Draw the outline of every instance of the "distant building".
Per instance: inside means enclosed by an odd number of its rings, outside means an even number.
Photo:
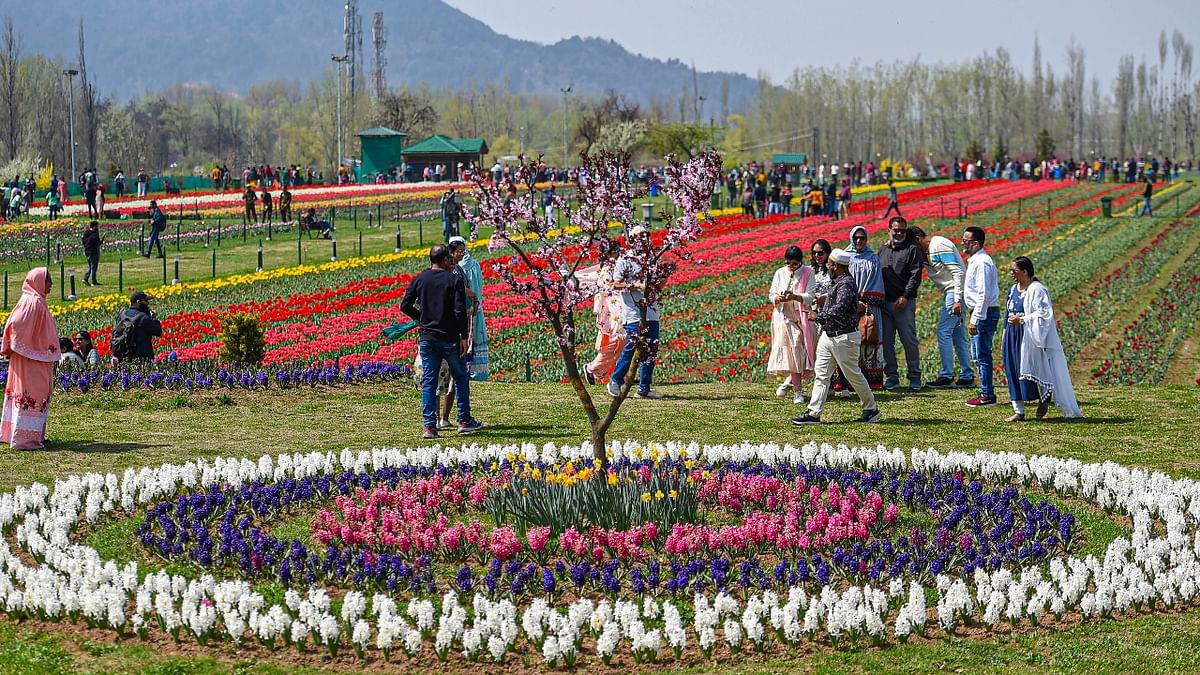
[[[420,176],[425,167],[443,164],[447,167],[447,180],[461,180],[461,169],[468,167],[473,161],[480,170],[486,170],[483,164],[484,156],[490,151],[484,138],[463,138],[457,139],[435,134],[403,148],[402,153],[414,176]]]
[[[385,127],[377,126],[356,133],[360,140],[362,162],[361,167],[361,176],[372,177],[379,173],[386,173],[392,166],[399,167],[401,163],[403,144],[408,134]]]

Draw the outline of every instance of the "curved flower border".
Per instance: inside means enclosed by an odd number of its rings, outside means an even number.
[[[202,645],[210,639],[321,647],[335,654],[340,647],[352,648],[361,659],[374,647],[387,659],[396,651],[447,659],[452,650],[471,660],[503,661],[510,651],[535,650],[547,663],[571,667],[586,647],[607,664],[622,646],[637,662],[681,654],[693,644],[709,657],[720,641],[732,652],[778,644],[795,646],[806,640],[902,640],[934,623],[947,635],[966,623],[1038,622],[1049,613],[1057,617],[1077,610],[1085,619],[1192,603],[1200,590],[1200,482],[1113,463],[1088,464],[1073,459],[981,450],[972,453],[837,446],[761,444],[715,445],[613,442],[609,457],[638,459],[653,451],[678,459],[681,451],[708,463],[747,462],[854,468],[954,472],[994,482],[1019,482],[1130,516],[1132,532],[1111,542],[1103,556],[1054,558],[1048,565],[975,573],[967,579],[936,578],[936,600],[931,606],[920,583],[895,579],[886,586],[825,587],[811,594],[802,588],[748,595],[743,603],[727,594],[696,594],[690,622],[672,602],[646,598],[639,602],[580,599],[557,607],[539,598],[522,607],[478,594],[464,601],[453,591],[446,592],[439,605],[417,598],[400,607],[387,596],[347,592],[335,616],[332,599],[322,587],[288,591],[283,604],[270,604],[244,580],[188,579],[159,569],[140,580],[136,561],[120,566],[70,539],[81,518],[93,524],[108,514],[131,515],[141,507],[206,484],[239,485],[393,467],[485,465],[516,453],[528,461],[591,460],[589,446],[532,445],[395,448],[260,457],[259,461],[220,458],[107,474],[74,475],[48,486],[39,483],[0,495],[0,568],[0,609],[9,616],[77,621],[143,636],[153,623],[179,640],[185,629]],[[28,565],[10,547],[10,539],[37,563]]]

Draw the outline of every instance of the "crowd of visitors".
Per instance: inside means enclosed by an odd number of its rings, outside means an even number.
[[[865,228],[852,229],[849,249],[832,249],[824,239],[812,243],[809,265],[804,265],[802,248],[789,245],[784,254],[784,265],[774,273],[768,294],[773,307],[767,374],[778,378],[776,396],[785,397],[791,390],[795,404],[808,402],[806,413],[792,420],[795,425],[819,424],[829,392],[857,393],[862,409],[859,422],[875,422],[881,417],[873,392],[872,376],[881,366],[885,391],[900,387],[896,341],[898,337],[904,349],[908,389],[972,387],[979,370],[979,393],[964,402],[968,408],[995,406],[992,347],[997,329],[1003,328],[1003,363],[1014,413],[1007,421],[1025,421],[1025,402],[1038,401],[1037,418],[1044,418],[1052,401],[1066,418],[1083,416],[1074,394],[1048,291],[1036,278],[1031,260],[1021,255],[1009,267],[1012,280],[1002,321],[998,275],[994,262],[986,250],[986,231],[968,226],[961,238],[966,264],[954,243],[894,216],[889,222],[888,241],[877,257],[869,247]],[[923,270],[940,291],[937,338],[941,369],[936,380],[923,384],[915,322],[915,307]],[[803,379],[813,377],[812,396],[804,397]],[[595,372],[589,363],[589,383]]]

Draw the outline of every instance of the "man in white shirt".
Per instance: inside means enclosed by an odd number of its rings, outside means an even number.
[[[641,330],[642,306],[644,302],[645,274],[638,254],[648,249],[646,238],[650,235],[643,225],[635,225],[627,235],[626,250],[617,261],[613,271],[612,289],[620,291],[622,303],[621,318],[624,325],[626,341],[607,386],[608,393],[615,398],[619,396],[627,375],[633,364],[633,359]],[[640,363],[636,397],[655,400],[663,397],[651,389],[653,372],[659,346],[660,322],[660,306],[655,302],[645,307],[645,349]]]
[[[973,351],[980,378],[980,395],[965,402],[968,407],[980,407],[997,405],[993,385],[993,343],[1000,317],[998,275],[994,261],[984,249],[986,236],[982,227],[967,227],[962,238],[963,251],[969,256],[964,282],[963,303],[969,312],[968,331],[971,337]]]
[[[967,334],[962,312],[965,266],[957,248],[948,238],[929,234],[919,227],[911,227],[914,237],[926,254],[926,271],[930,280],[943,292],[944,296],[936,331],[941,368],[938,378],[927,385],[931,387],[940,388],[955,386],[968,387],[974,384],[974,374],[971,363]],[[960,377],[955,381],[955,359],[957,355]]]

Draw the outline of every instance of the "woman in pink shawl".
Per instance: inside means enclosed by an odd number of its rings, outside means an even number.
[[[784,397],[790,387],[793,391],[793,400],[797,403],[807,402],[803,389],[802,376],[812,374],[815,362],[815,346],[814,327],[806,309],[812,305],[813,270],[803,264],[803,253],[798,246],[789,246],[785,253],[785,265],[775,272],[768,296],[775,307],[772,316],[772,344],[767,366],[768,375],[787,377],[778,387],[776,393],[780,397]]]
[[[9,358],[8,377],[0,426],[0,442],[8,442],[13,449],[23,450],[41,449],[44,444],[45,430],[53,383],[53,370],[60,357],[59,340],[56,324],[48,309],[46,297],[53,284],[47,268],[40,267],[29,271],[24,282],[21,297],[6,321],[0,346],[0,353]]]

